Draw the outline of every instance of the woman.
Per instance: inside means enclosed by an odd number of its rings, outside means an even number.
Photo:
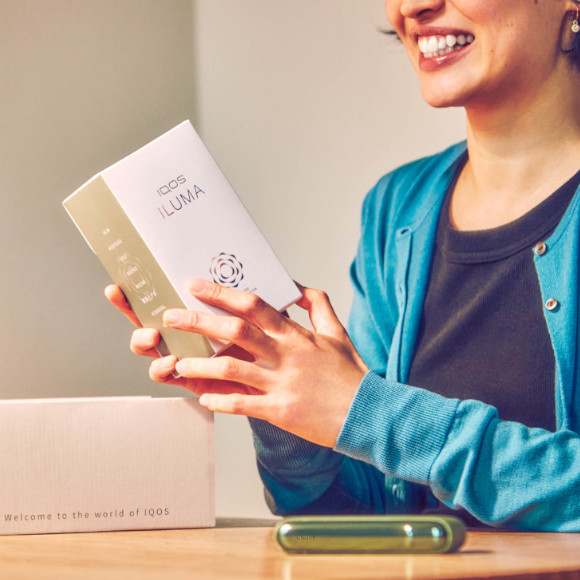
[[[309,311],[315,332],[309,332],[252,296],[196,279],[190,291],[202,300],[229,311],[228,318],[171,309],[163,320],[168,326],[232,341],[238,349],[213,359],[160,358],[151,363],[151,379],[181,385],[200,395],[201,404],[214,411],[249,415],[254,432],[259,468],[274,513],[388,513],[456,509],[478,522],[524,530],[580,531],[580,366],[578,359],[578,266],[580,242],[580,174],[579,7],[575,0],[386,0],[387,17],[405,47],[419,77],[423,98],[434,107],[464,106],[467,117],[467,140],[433,157],[416,161],[382,178],[364,201],[360,247],[351,270],[355,296],[347,336],[324,293],[304,287],[300,305]],[[152,356],[159,335],[150,329],[138,329],[132,337],[133,352]],[[108,287],[108,298],[136,322],[118,287]]]

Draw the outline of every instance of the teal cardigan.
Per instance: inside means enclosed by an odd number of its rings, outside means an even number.
[[[274,513],[415,513],[441,502],[452,508],[464,508],[483,523],[523,530],[550,531],[580,531],[580,401],[577,322],[580,219],[580,195],[577,191],[561,222],[546,242],[547,252],[533,256],[544,304],[550,298],[557,300],[557,308],[543,309],[555,354],[555,403],[557,431],[553,433],[498,419],[496,409],[479,401],[450,399],[405,384],[418,331],[440,208],[460,157],[467,148],[463,142],[435,156],[413,162],[383,177],[364,200],[361,241],[351,271],[354,296],[348,331],[359,352],[371,369],[360,385],[334,450],[314,445],[261,421],[251,420],[260,474],[265,485],[267,501]]]

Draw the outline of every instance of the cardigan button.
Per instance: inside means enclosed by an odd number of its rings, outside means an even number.
[[[546,244],[543,242],[538,242],[534,247],[534,251],[536,255],[542,256],[546,252],[547,248]]]
[[[553,298],[549,298],[545,303],[546,310],[553,311],[559,304],[557,300]]]

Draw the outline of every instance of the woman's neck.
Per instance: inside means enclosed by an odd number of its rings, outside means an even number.
[[[580,169],[580,100],[575,89],[580,86],[580,80],[574,71],[566,70],[565,82],[553,82],[553,90],[544,90],[540,95],[523,95],[516,103],[512,102],[500,107],[466,107],[469,159],[458,180],[451,204],[451,219],[457,229],[473,230],[494,228],[513,221],[540,203]]]

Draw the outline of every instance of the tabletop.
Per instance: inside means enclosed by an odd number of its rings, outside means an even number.
[[[352,580],[385,579],[524,578],[557,580],[580,579],[580,534],[520,533],[503,531],[469,530],[465,544],[457,553],[437,555],[287,555],[277,548],[273,539],[274,520],[219,519],[215,528],[206,529],[170,530],[16,536],[0,536],[0,579],[5,580],[33,579],[38,580],[66,580],[121,579],[125,580],[174,579],[283,580],[306,579]]]

